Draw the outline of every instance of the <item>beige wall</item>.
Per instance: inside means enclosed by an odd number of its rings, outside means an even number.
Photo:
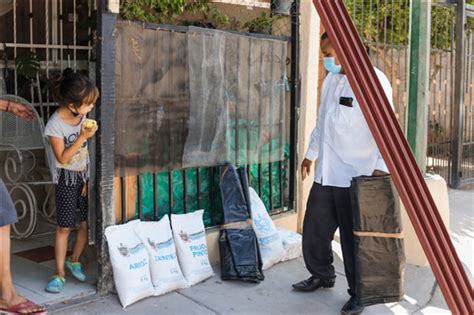
[[[400,201],[403,226],[403,231],[405,247],[406,263],[422,266],[427,266],[428,262],[420,243],[411,223],[407,213],[402,203]],[[446,181],[438,175],[426,175],[425,180],[440,214],[441,217],[449,233],[449,214],[450,212],[447,186]]]
[[[300,53],[301,89],[301,106],[299,115],[298,130],[297,157],[299,165],[304,157],[308,146],[311,133],[316,123],[317,111],[318,89],[319,44],[320,32],[320,20],[312,1],[308,0],[302,0],[300,10],[301,14],[300,19],[301,24],[300,29],[301,42]],[[297,198],[296,197],[297,220],[297,228],[298,232],[302,232],[302,225],[307,198],[313,182],[314,169],[306,180],[302,183],[299,166],[296,178]]]

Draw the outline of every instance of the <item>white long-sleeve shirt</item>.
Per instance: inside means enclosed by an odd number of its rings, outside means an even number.
[[[375,169],[389,173],[365,119],[346,75],[329,73],[323,83],[321,95],[321,106],[316,126],[312,133],[309,146],[305,158],[312,161],[318,159],[315,177],[315,181],[325,186],[350,187],[351,178],[363,175],[370,176]],[[392,106],[392,90],[389,80],[380,70],[374,69]],[[352,107],[339,105],[341,97],[352,98]]]

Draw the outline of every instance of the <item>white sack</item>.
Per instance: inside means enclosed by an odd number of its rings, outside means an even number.
[[[139,300],[153,295],[154,291],[151,279],[149,265],[148,255],[144,245],[138,236],[134,233],[134,226],[140,222],[137,219],[126,224],[107,227],[105,231],[105,235],[107,239],[110,258],[113,270],[114,280],[120,301],[124,308],[129,305]]]
[[[281,240],[277,230],[267,211],[263,202],[253,188],[249,187],[251,210],[252,225],[258,240],[262,261],[262,269],[265,270],[269,268],[283,259],[285,255],[285,251]]]
[[[168,215],[165,215],[159,222],[141,222],[135,226],[135,231],[144,244],[149,256],[151,275],[152,282],[155,290],[155,295],[161,295],[179,289],[189,287],[182,273],[178,260]]]
[[[292,231],[278,227],[278,231],[284,247],[285,251],[285,256],[283,261],[294,259],[302,256],[302,235]]]
[[[214,275],[213,270],[210,264],[208,256],[208,250],[205,229],[203,221],[203,214],[204,210],[200,210],[187,214],[171,214],[172,229],[180,265],[188,284],[193,285],[202,281]]]

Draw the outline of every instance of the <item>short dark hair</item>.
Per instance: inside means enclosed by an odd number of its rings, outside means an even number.
[[[66,68],[63,72],[56,87],[55,95],[55,99],[60,106],[66,106],[72,103],[75,108],[79,108],[84,104],[94,103],[97,99],[99,95],[99,92],[96,86],[84,74],[76,73],[70,68]]]
[[[327,39],[329,39],[329,36],[327,32],[324,32],[321,36],[321,41]],[[366,51],[370,58],[371,54],[371,50],[369,45],[367,44],[366,43],[365,48]]]

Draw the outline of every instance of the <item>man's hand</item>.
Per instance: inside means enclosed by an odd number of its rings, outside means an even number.
[[[36,119],[36,117],[32,109],[22,104],[10,101],[8,107],[8,111],[11,112],[17,116],[27,120],[32,121]]]
[[[313,162],[311,160],[305,159],[304,159],[301,164],[301,173],[303,182],[310,173],[310,169]]]
[[[377,170],[377,169],[373,171],[372,176],[384,176],[389,174],[383,171],[379,170]]]

